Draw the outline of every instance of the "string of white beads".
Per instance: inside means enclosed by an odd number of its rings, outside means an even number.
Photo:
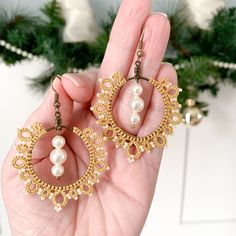
[[[56,135],[52,140],[52,146],[55,148],[51,151],[50,156],[50,161],[54,164],[51,169],[51,174],[57,178],[58,178],[63,175],[64,171],[64,167],[61,165],[66,161],[67,157],[67,154],[65,150],[63,148],[65,144],[65,140],[63,136],[59,135]]]
[[[227,69],[231,69],[236,70],[236,65],[235,63],[231,63],[219,61],[212,61],[212,64],[216,67]],[[184,69],[186,66],[186,64],[184,63],[180,64],[178,64],[174,65],[175,69],[177,70]]]
[[[141,119],[139,114],[144,108],[144,100],[139,96],[142,94],[143,90],[143,88],[141,84],[140,83],[136,83],[132,89],[133,98],[132,98],[130,103],[130,107],[132,111],[132,113],[130,119],[131,123],[131,127],[133,127],[133,128],[139,123]]]
[[[229,69],[236,69],[236,64],[234,63],[230,63],[218,61],[214,61],[213,64],[215,66],[220,68]]]
[[[5,48],[10,51],[22,56],[27,58],[30,59],[34,59],[38,57],[36,55],[35,57],[32,53],[28,53],[28,52],[16,47],[9,43],[4,40],[1,40],[0,38],[0,46],[1,46]]]
[[[18,48],[2,39],[0,39],[0,45],[8,50],[24,57],[30,59],[34,59],[41,60],[41,57],[34,55],[33,54],[19,48]],[[227,69],[231,69],[236,70],[236,63],[231,63],[219,61],[212,61],[213,65],[217,67]],[[175,64],[174,66],[176,70],[184,69],[185,68],[185,64],[183,63],[181,64]],[[81,73],[81,69],[73,68],[68,68],[67,72]]]

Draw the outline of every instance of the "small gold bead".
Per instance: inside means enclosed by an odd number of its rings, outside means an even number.
[[[142,57],[144,54],[142,50],[138,50],[137,52],[137,56],[140,57]]]

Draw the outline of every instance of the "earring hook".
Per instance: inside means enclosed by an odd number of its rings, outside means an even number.
[[[54,80],[58,78],[58,80],[59,78],[61,82],[61,76],[60,75],[56,75],[52,77],[51,80],[51,86],[53,90],[57,95],[58,93],[55,88],[54,89],[53,82],[56,81]]]
[[[141,58],[144,54],[143,49],[142,51],[143,45],[144,36],[144,32],[143,30],[137,47],[137,53],[136,51],[137,57],[137,58],[135,62],[134,72],[134,76],[128,79],[129,80],[135,79],[138,84],[139,82],[140,78],[141,79],[149,81],[148,80],[150,79],[143,77],[142,78],[141,71]]]
[[[55,75],[57,76],[53,76],[51,80],[51,86],[53,90],[55,93],[54,102],[55,116],[54,120],[55,118],[55,129],[56,129],[58,133],[59,135],[59,133],[62,129],[63,128],[62,124],[62,120],[61,116],[60,107],[61,105],[59,99],[59,95],[55,88],[54,89],[53,83],[57,78],[61,80],[61,76],[59,75]]]
[[[73,127],[66,126],[62,124],[62,119],[60,109],[61,104],[59,98],[59,94],[55,88],[54,89],[53,82],[57,79],[59,79],[61,82],[61,77],[60,75],[56,75],[51,78],[51,87],[55,94],[54,98],[54,102],[53,104],[55,112],[54,115],[55,126],[47,129],[47,132],[55,129],[57,132],[59,136],[60,134],[60,130],[61,132],[62,128],[65,128],[71,131],[73,131]]]
[[[144,31],[143,30],[138,44],[138,49],[141,50],[142,50],[143,44],[144,35]]]

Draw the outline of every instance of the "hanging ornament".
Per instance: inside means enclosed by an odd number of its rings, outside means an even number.
[[[63,38],[64,42],[68,42],[70,43],[77,42],[81,42],[83,41],[88,42],[95,41],[98,34],[99,33],[97,24],[95,20],[94,12],[90,4],[89,0],[59,0],[62,10],[62,14],[64,18],[66,23],[63,34]]]
[[[189,125],[190,126],[194,126],[198,125],[201,121],[203,117],[203,113],[202,112],[196,105],[196,101],[192,99],[188,99],[186,100],[187,108],[184,109],[183,113],[182,113],[185,124]]]
[[[185,0],[192,14],[192,19],[195,24],[202,29],[206,29],[209,27],[209,23],[212,19],[214,15],[219,9],[225,7],[225,1],[221,0]]]

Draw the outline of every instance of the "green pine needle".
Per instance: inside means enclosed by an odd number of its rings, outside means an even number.
[[[174,64],[184,64],[184,68],[177,71],[179,79],[179,85],[183,90],[178,99],[184,109],[186,106],[185,101],[190,98],[195,100],[198,107],[207,115],[207,103],[198,100],[201,92],[205,91],[209,91],[213,96],[217,96],[220,84],[229,82],[236,86],[236,70],[218,68],[213,65],[213,60],[236,63],[236,8],[225,9],[221,9],[216,13],[211,22],[208,30],[204,30],[189,23],[191,18],[187,7],[181,0],[181,4],[176,8],[176,12],[170,18],[172,29],[168,49],[168,54],[164,59]],[[0,12],[0,38],[15,46],[32,53],[35,55],[40,55],[44,57],[54,64],[54,70],[47,74],[30,80],[30,86],[38,91],[45,91],[50,82],[50,78],[55,74],[62,74],[70,68],[84,69],[91,65],[101,63],[105,52],[112,26],[116,16],[116,12],[111,10],[107,21],[101,21],[101,32],[94,43],[81,42],[77,43],[64,43],[62,36],[65,22],[61,14],[60,6],[56,0],[52,0],[41,9],[46,19],[31,15],[24,12],[20,11],[9,16],[3,11]],[[11,64],[23,59],[21,56],[11,52],[0,46],[0,55],[6,63]]]

